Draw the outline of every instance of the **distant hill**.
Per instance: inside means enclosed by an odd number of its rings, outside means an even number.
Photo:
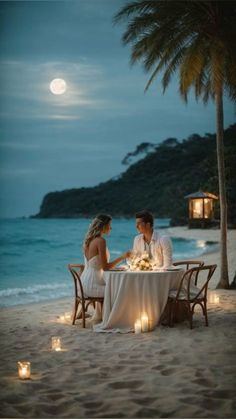
[[[194,134],[187,139],[180,142],[176,138],[171,138],[158,145],[143,143],[132,153],[128,153],[123,162],[127,164],[134,155],[137,159],[138,152],[146,152],[146,156],[129,167],[124,173],[117,177],[109,180],[94,187],[63,190],[59,192],[50,192],[44,197],[38,214],[33,217],[40,218],[62,218],[89,217],[101,212],[109,213],[113,216],[133,216],[138,210],[146,208],[153,212],[156,217],[168,217],[182,219],[187,219],[187,202],[183,196],[201,189],[218,195],[218,184],[215,134],[206,134],[202,136]],[[225,160],[227,183],[228,212],[229,222],[235,224],[236,216],[236,123],[225,130]]]

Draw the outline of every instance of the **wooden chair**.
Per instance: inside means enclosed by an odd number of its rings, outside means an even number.
[[[203,261],[195,260],[183,260],[174,262],[173,263],[174,266],[178,266],[181,265],[181,266],[185,265],[187,270],[194,267],[200,267],[204,265],[204,262]]]
[[[174,320],[175,315],[179,305],[183,305],[187,310],[187,312],[190,324],[190,328],[192,329],[192,320],[195,306],[200,305],[202,309],[203,313],[205,317],[205,323],[208,327],[207,306],[207,296],[208,284],[217,266],[218,265],[208,265],[206,266],[200,266],[189,269],[185,272],[183,276],[179,285],[178,290],[171,290],[168,298],[169,306],[169,326],[173,326]],[[198,288],[190,289],[193,282],[192,279],[195,278],[195,285],[198,278],[200,273],[202,285]]]
[[[203,261],[195,260],[183,260],[181,261],[177,261],[172,264],[175,266],[181,266],[188,270],[192,268],[204,266],[204,262]],[[197,271],[192,277],[192,281],[194,281],[195,285],[197,285],[198,275],[199,272]]]
[[[80,277],[84,269],[84,265],[80,264],[69,264],[68,267],[69,270],[72,275],[74,282],[75,298],[74,311],[72,320],[72,324],[74,325],[77,318],[77,313],[79,305],[81,305],[82,323],[84,329],[85,325],[86,313],[90,304],[93,304],[94,309],[95,307],[95,302],[99,302],[102,306],[103,304],[104,298],[102,297],[90,297],[85,295]]]

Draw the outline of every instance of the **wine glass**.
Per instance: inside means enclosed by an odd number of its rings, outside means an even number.
[[[159,269],[159,265],[157,256],[155,253],[152,257],[150,263],[151,261],[151,265],[153,270],[157,270]]]
[[[128,268],[130,271],[133,263],[133,256],[134,258],[133,253],[131,253],[129,257],[126,258],[126,262],[128,266]]]
[[[126,258],[127,265],[129,266],[129,270],[133,270],[135,264],[135,260],[137,257],[137,252],[133,251],[130,254],[130,256]]]

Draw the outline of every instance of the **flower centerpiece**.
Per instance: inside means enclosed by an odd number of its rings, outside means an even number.
[[[130,269],[130,270],[139,271],[146,271],[153,270],[153,260],[149,258],[149,256],[147,252],[142,253],[144,254],[139,255],[133,254],[130,258],[128,262]]]

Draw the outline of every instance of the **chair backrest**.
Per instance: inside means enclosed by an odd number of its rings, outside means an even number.
[[[183,260],[181,261],[177,261],[172,264],[175,266],[185,266],[186,270],[188,270],[192,268],[205,266],[203,261],[195,260]],[[192,278],[194,281],[195,285],[197,285],[198,277],[199,272],[197,270],[192,277]]]
[[[182,265],[180,266],[186,265],[186,269],[188,270],[188,269],[196,267],[200,267],[204,265],[204,262],[203,261],[195,260],[181,260],[183,261],[179,261],[173,262],[174,267],[175,266],[177,266]]]
[[[72,275],[74,281],[75,297],[80,297],[83,299],[84,299],[84,295],[83,288],[80,276],[82,273],[84,269],[84,265],[83,264],[71,265],[69,263],[68,268]]]
[[[195,294],[194,300],[196,300],[200,297],[204,296],[206,299],[208,286],[209,281],[214,273],[215,270],[217,266],[216,264],[214,265],[206,265],[192,268],[186,271],[183,276],[180,283],[177,294],[176,293],[176,297],[177,299],[179,295],[181,291],[181,290],[185,290],[187,295],[187,299],[190,300],[190,296],[192,280],[199,276],[199,274],[204,274],[204,279],[202,282],[202,284],[199,289],[199,292]]]

